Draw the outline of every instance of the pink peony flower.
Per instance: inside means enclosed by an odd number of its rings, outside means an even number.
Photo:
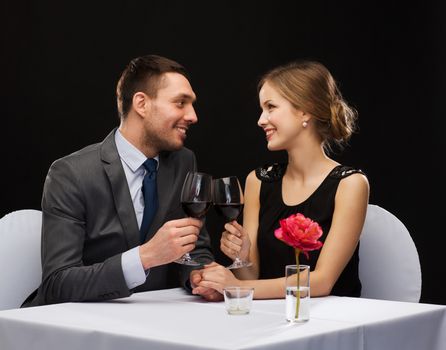
[[[299,251],[304,253],[308,259],[308,251],[316,250],[322,247],[323,243],[317,240],[322,236],[322,230],[318,223],[311,220],[300,213],[298,213],[288,217],[288,218],[280,220],[280,228],[276,229],[274,233],[276,238],[291,246]]]
[[[316,250],[322,247],[323,243],[317,240],[322,236],[323,232],[319,224],[299,213],[292,215],[285,219],[279,220],[280,228],[276,229],[274,233],[276,238],[291,246],[295,249],[296,262],[296,266],[299,267],[299,255],[302,251],[308,259],[308,251]],[[298,287],[296,297],[296,307],[295,316],[297,320],[299,315],[300,297],[300,288]],[[297,286],[299,286],[300,274],[297,272]]]

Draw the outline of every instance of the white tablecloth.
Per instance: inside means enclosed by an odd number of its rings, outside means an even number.
[[[128,298],[98,303],[68,303],[14,310],[0,311],[0,350],[21,349],[107,350],[138,349],[302,349],[333,350],[365,349],[387,350],[446,350],[446,306],[437,305],[395,302],[356,298],[333,297],[315,298],[311,300],[311,320],[304,324],[288,324],[285,320],[285,300],[254,300],[250,315],[232,316],[226,313],[223,302],[208,303],[179,289],[165,290],[135,294]]]

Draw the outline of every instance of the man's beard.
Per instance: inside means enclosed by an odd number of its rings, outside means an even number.
[[[183,143],[179,144],[178,143],[174,143],[168,139],[167,133],[163,133],[161,134],[153,131],[150,127],[145,128],[143,141],[145,145],[149,148],[155,149],[159,152],[164,151],[177,151],[183,147]]]
[[[183,141],[179,144],[173,142],[169,134],[174,130],[170,130],[162,129],[157,131],[157,128],[152,124],[151,120],[159,120],[165,117],[156,104],[153,104],[151,108],[151,118],[147,119],[144,124],[144,139],[143,137],[144,145],[159,152],[165,151],[175,151],[181,149],[183,146]],[[171,126],[172,129],[176,126]]]

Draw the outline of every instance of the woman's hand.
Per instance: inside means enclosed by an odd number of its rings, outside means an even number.
[[[196,288],[196,289],[200,288],[212,289],[217,291],[223,295],[223,289],[227,286],[238,286],[242,283],[233,275],[231,271],[223,266],[216,263],[212,263],[204,266],[206,267],[202,270],[200,270],[201,276],[201,280]]]
[[[248,233],[244,229],[236,220],[225,224],[225,230],[222,234],[220,248],[222,252],[233,260],[238,256],[241,260],[248,261],[249,259],[249,255],[251,244]]]
[[[190,275],[190,281],[192,289],[192,294],[199,295],[203,298],[208,301],[219,301],[223,300],[223,295],[216,290],[212,288],[208,288],[203,286],[200,286],[200,282],[202,282],[203,278],[202,274],[205,269],[199,270],[193,270]],[[213,263],[211,265],[217,265],[219,264]]]

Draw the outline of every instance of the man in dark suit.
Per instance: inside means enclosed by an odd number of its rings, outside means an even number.
[[[42,261],[43,273],[42,282],[35,296],[30,297],[24,306],[30,306],[72,301],[96,301],[127,297],[134,292],[168,288],[182,285],[190,290],[190,281],[198,283],[201,275],[193,267],[172,263],[189,251],[194,258],[206,263],[213,260],[209,236],[200,220],[186,217],[180,205],[181,187],[187,172],[197,170],[194,153],[183,146],[189,127],[198,121],[193,105],[196,97],[184,68],[176,62],[156,55],[149,55],[133,59],[122,74],[117,87],[117,100],[121,124],[100,143],[92,145],[56,161],[51,165],[44,186],[42,202]],[[155,193],[153,209],[147,203],[143,182],[148,171],[144,164],[148,158],[155,164],[156,183],[152,188]],[[201,294],[208,300],[222,298],[209,289]],[[153,211],[146,218],[146,209]]]

